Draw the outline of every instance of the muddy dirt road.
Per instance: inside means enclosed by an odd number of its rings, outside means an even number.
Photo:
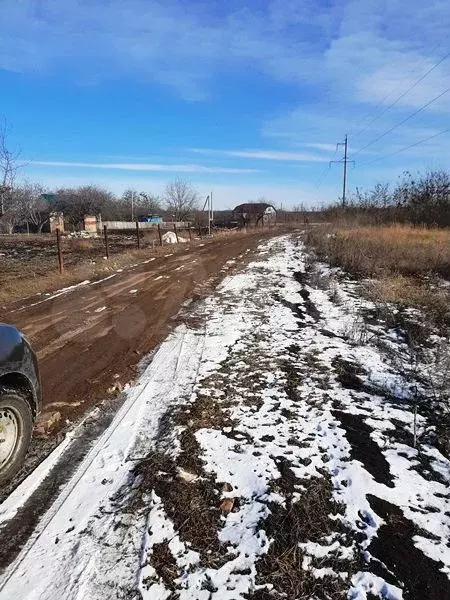
[[[233,265],[226,262],[250,254],[260,241],[272,234],[257,232],[212,240],[175,250],[168,246],[164,255],[156,257],[143,252],[140,264],[118,271],[99,281],[86,282],[65,293],[33,297],[0,310],[0,322],[10,323],[20,328],[29,338],[38,355],[44,392],[43,410],[37,425],[38,435],[33,442],[27,472],[56,444],[56,433],[67,426],[67,421],[79,420],[87,411],[106,398],[116,395],[124,385],[135,377],[139,364],[165,337],[183,303],[199,297],[214,285]],[[39,436],[39,432],[47,432],[50,423],[50,435]]]

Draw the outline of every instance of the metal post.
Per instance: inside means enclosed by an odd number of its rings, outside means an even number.
[[[131,219],[133,222],[134,218],[134,191],[132,191],[131,194]]]
[[[160,246],[164,245],[163,244],[162,236],[161,231],[160,224],[158,223],[157,227],[158,231]]]
[[[344,154],[344,164],[343,185],[343,196],[342,201],[344,208],[346,204],[346,187],[347,167],[347,135],[346,133],[344,145],[345,144],[344,149],[345,147]]]
[[[336,146],[337,150],[340,146],[344,146],[344,157],[342,160],[330,161],[329,163],[330,167],[333,163],[343,164],[343,187],[342,202],[342,206],[345,207],[346,205],[346,198],[347,176],[347,164],[350,163],[355,164],[355,162],[347,159],[348,153],[348,138],[346,133],[344,143],[338,143]]]
[[[211,236],[211,222],[212,200],[211,193],[208,197],[208,235]]]
[[[62,274],[64,270],[64,266],[62,250],[61,244],[60,229],[56,227],[56,234],[57,246],[58,256],[59,270],[60,274]]]
[[[109,245],[108,234],[108,230],[106,225],[104,225],[104,232],[105,246],[106,258],[109,259]]]
[[[136,229],[137,245],[138,251],[140,248],[140,236],[139,227],[139,223],[140,222],[136,221]]]
[[[211,190],[211,221],[214,222],[214,217],[213,200],[213,193]]]
[[[175,236],[176,236],[177,244],[179,243],[178,233],[175,221],[173,224],[174,228]]]

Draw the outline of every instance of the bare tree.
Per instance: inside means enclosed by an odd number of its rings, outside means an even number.
[[[13,189],[8,191],[4,201],[4,212],[0,220],[0,224],[2,229],[7,231],[7,233],[12,234],[15,227],[19,225],[25,221],[24,207],[21,196],[17,192],[17,190]]]
[[[186,220],[198,206],[198,194],[190,182],[182,179],[177,179],[167,184],[164,197],[167,207],[167,211],[172,214],[174,219],[178,221]]]
[[[77,188],[66,188],[60,189],[55,192],[55,200],[52,205],[53,210],[64,213],[65,222],[71,227],[75,229],[82,229],[85,215],[101,215],[107,218],[113,213],[117,211],[117,203],[112,193],[98,186],[92,185],[88,185]]]
[[[147,192],[138,192],[132,189],[126,189],[123,194],[121,200],[122,205],[127,211],[127,216],[133,212],[135,217],[157,214],[161,211],[161,201],[159,197]],[[133,211],[130,209],[133,203]]]
[[[48,202],[43,195],[45,191],[42,185],[34,183],[26,182],[14,189],[13,194],[17,199],[17,201],[21,206],[21,211],[23,218],[27,223],[32,225],[37,232],[41,233],[43,226],[48,222],[50,214],[50,208]]]
[[[17,202],[12,196],[16,174],[18,169],[23,165],[19,164],[20,149],[13,150],[8,147],[7,139],[9,132],[7,123],[4,119],[0,124],[0,216],[3,225],[5,225],[10,232],[18,220],[17,210]]]

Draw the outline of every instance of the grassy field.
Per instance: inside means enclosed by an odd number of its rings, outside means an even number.
[[[318,257],[333,266],[337,266],[354,275],[373,279],[366,288],[374,300],[394,302],[402,306],[421,308],[438,324],[450,324],[449,304],[450,298],[450,287],[446,287],[443,280],[450,280],[450,230],[420,228],[397,224],[386,226],[330,226],[313,229],[308,233],[308,244],[313,247]]]

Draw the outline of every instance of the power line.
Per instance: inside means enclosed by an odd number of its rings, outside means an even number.
[[[450,132],[450,128],[439,132],[400,149],[387,155],[377,158],[367,163],[362,163],[359,167],[368,166],[374,163],[385,159],[391,157],[404,151],[414,147],[422,144],[428,141],[446,133]]]
[[[380,102],[378,102],[375,110],[382,108],[384,104],[395,92],[401,88],[403,83],[406,83],[409,76],[415,74],[419,70],[417,65],[408,70],[408,71],[403,77],[402,81],[391,89],[383,98]],[[353,138],[358,136],[370,126],[370,124],[382,116],[387,111],[383,111],[380,115],[375,115],[374,119],[354,135],[353,134],[354,131],[359,129],[371,115],[372,111],[361,118],[354,127],[352,127],[348,135]],[[442,45],[441,42],[437,42],[428,53],[431,57]],[[435,65],[423,76],[426,77],[430,71],[437,66],[450,55],[448,53],[443,59],[438,62],[438,65]],[[416,83],[415,81],[412,86],[406,91],[409,91]],[[387,110],[391,107],[389,106],[386,110]]]
[[[449,52],[429,69],[429,70],[420,77],[414,83],[383,110],[377,115],[364,127],[353,136],[353,140],[356,136],[357,137],[367,130],[370,126],[373,123],[386,113],[391,108],[394,106],[422,81],[445,60],[450,56],[450,52]],[[382,105],[388,97],[392,95],[391,91],[383,100],[381,103]]]
[[[317,178],[316,187],[317,188],[321,187],[322,184],[329,172],[331,167],[330,161],[328,161],[328,163],[320,174],[318,180]],[[336,144],[336,147],[331,159],[335,156],[338,150],[338,146]]]
[[[392,127],[370,142],[361,148],[353,155],[354,157],[367,148],[377,142],[381,139],[412,118],[421,112],[426,108],[432,104],[444,95],[450,91],[449,87],[437,96],[421,107],[412,113],[404,119]]]
[[[328,163],[325,168],[321,173],[318,179],[316,184],[316,188],[319,188],[322,184],[330,170],[330,166]]]

